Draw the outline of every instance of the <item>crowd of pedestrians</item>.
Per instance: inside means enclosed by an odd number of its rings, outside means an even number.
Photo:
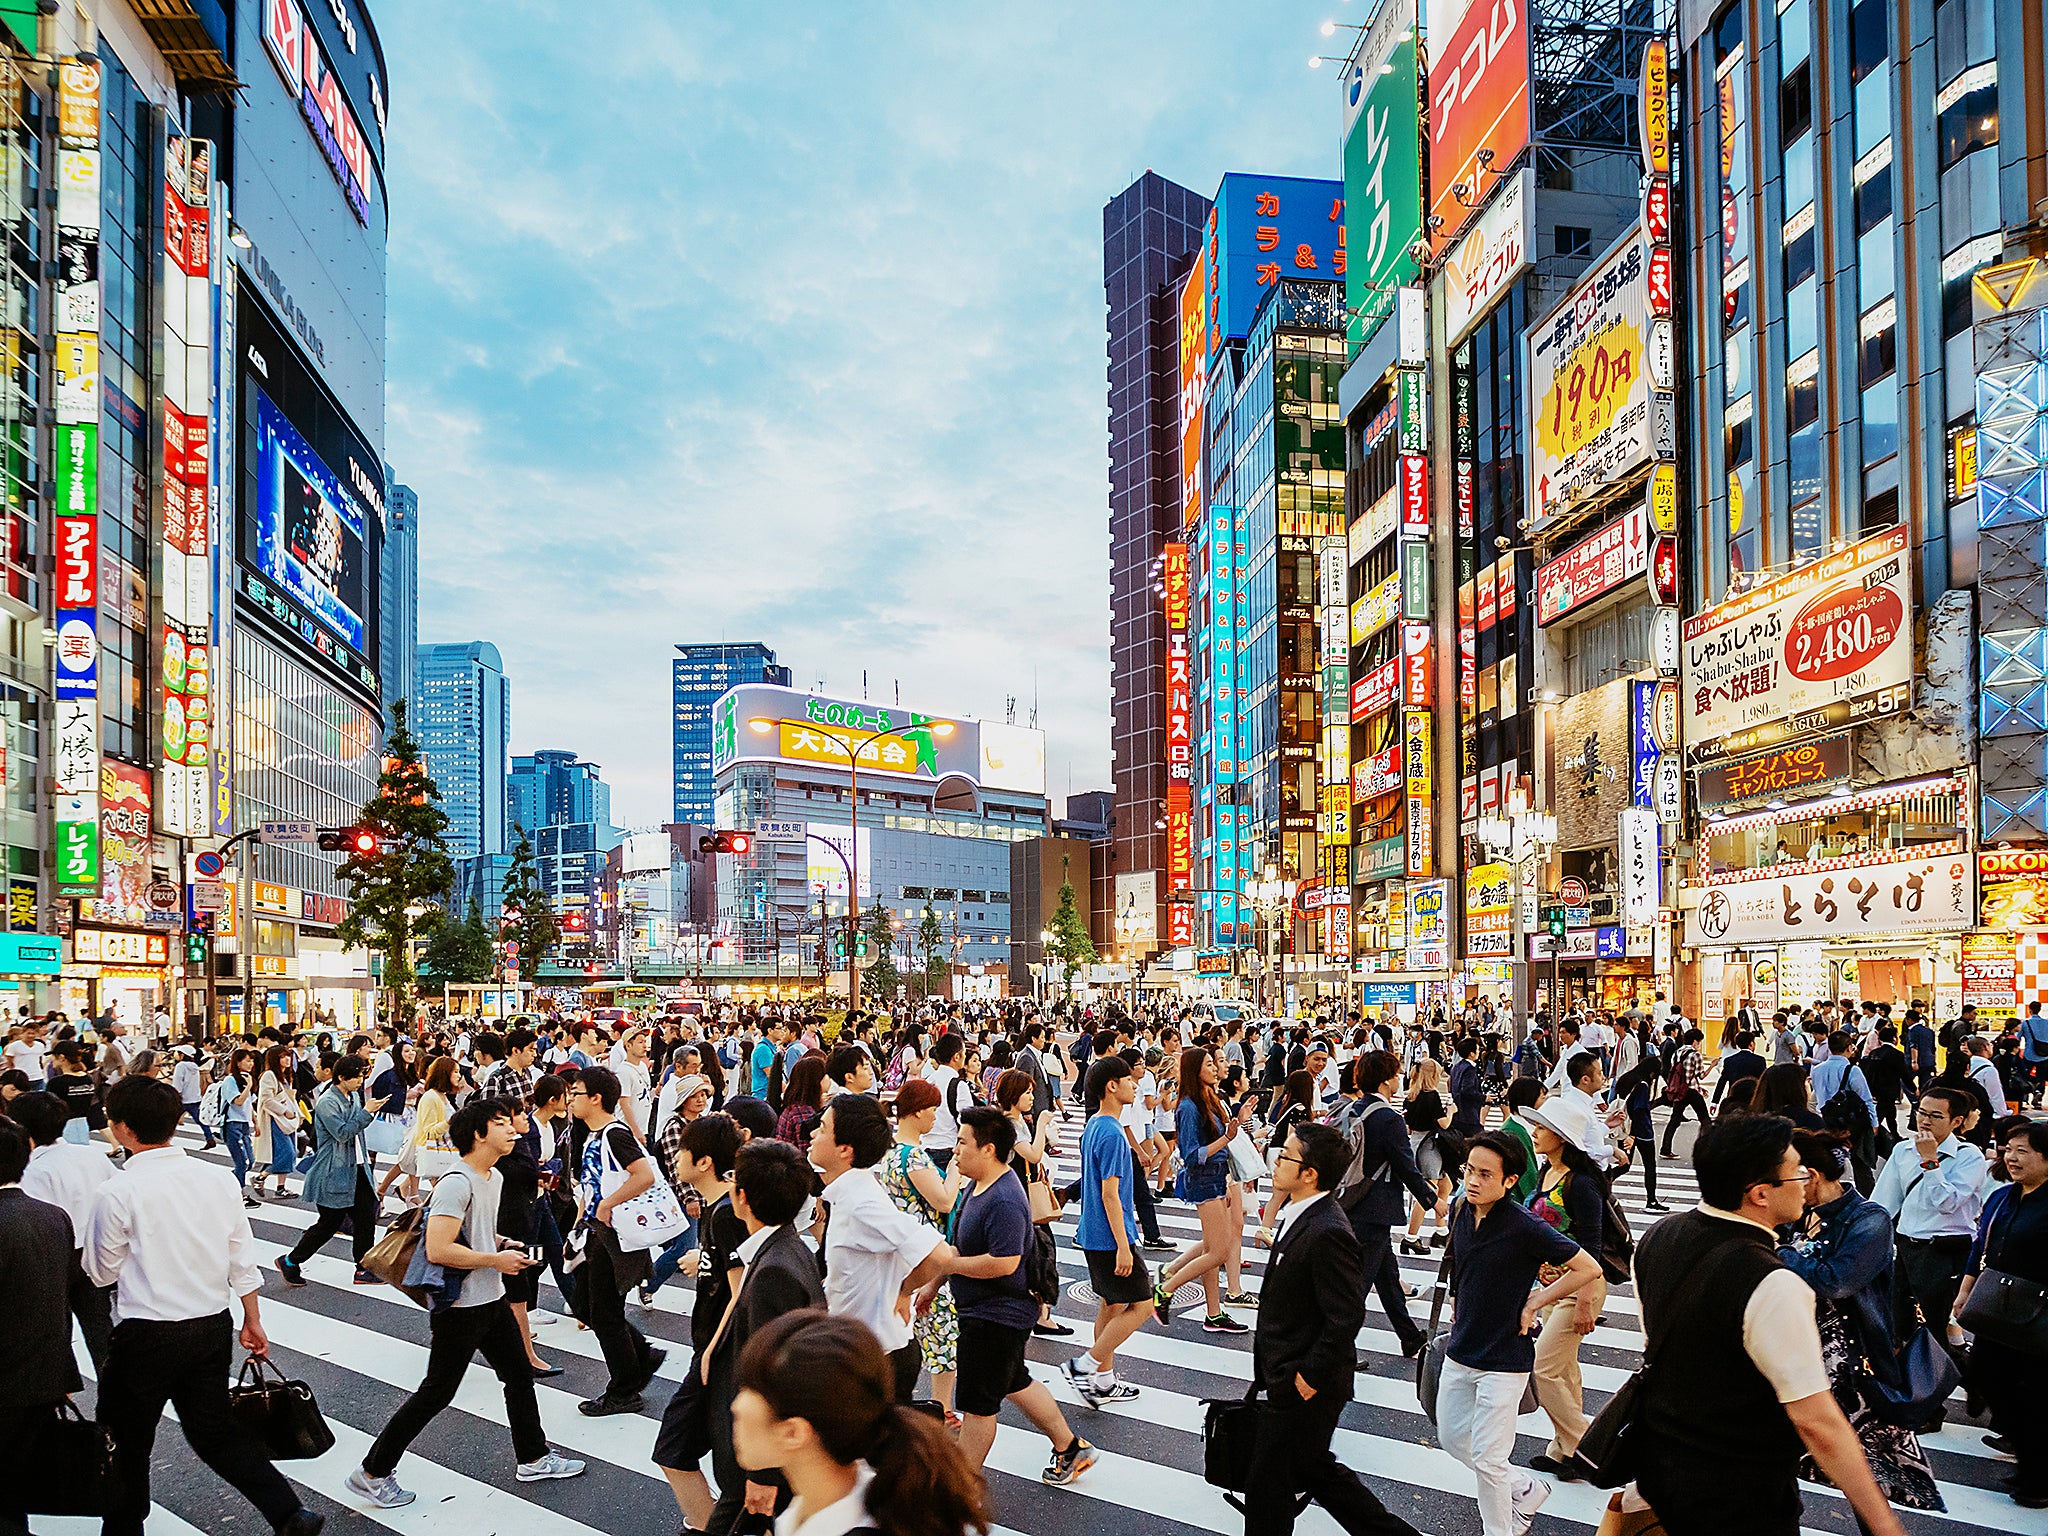
[[[426,1372],[346,1479],[347,1494],[379,1510],[411,1504],[403,1458],[481,1356],[501,1383],[517,1481],[577,1478],[586,1468],[546,1442],[534,1383],[562,1373],[542,1355],[544,1273],[600,1349],[608,1378],[583,1415],[641,1414],[668,1361],[635,1314],[679,1275],[691,1285],[688,1363],[674,1370],[653,1452],[686,1528],[723,1534],[775,1513],[789,1532],[873,1527],[949,1536],[989,1518],[983,1468],[1006,1402],[1046,1441],[1045,1484],[1068,1485],[1098,1465],[1088,1415],[1143,1396],[1117,1354],[1143,1328],[1252,1335],[1255,1442],[1243,1499],[1249,1533],[1286,1533],[1306,1495],[1354,1533],[1410,1530],[1334,1448],[1372,1298],[1418,1372],[1439,1445],[1472,1472],[1484,1536],[1520,1536],[1559,1483],[1594,1477],[1580,1351],[1601,1326],[1609,1286],[1633,1281],[1654,1369],[1638,1391],[1625,1508],[1652,1507],[1669,1533],[1797,1530],[1800,1478],[1833,1482],[1870,1532],[1898,1531],[1894,1508],[1942,1507],[1920,1438],[1959,1410],[1987,1419],[2020,1505],[2048,1507],[2048,1451],[2034,1376],[2048,1361],[2024,1332],[1965,1330],[1969,1302],[2048,1282],[2048,1122],[2028,1117],[2048,1077],[2048,1028],[2036,1012],[2005,1030],[1850,1002],[1730,1016],[1716,1044],[1661,997],[1656,1008],[1517,1018],[1486,1008],[1401,1022],[1326,1009],[1294,1019],[1218,1019],[1206,1010],[929,1005],[895,1016],[755,1008],[602,1025],[583,1017],[182,1040],[147,1049],[113,1031],[25,1022],[9,1038],[0,1135],[0,1273],[19,1318],[0,1443],[32,1445],[53,1404],[81,1389],[69,1342],[76,1325],[124,1477],[109,1536],[135,1536],[149,1507],[150,1449],[167,1403],[201,1460],[290,1536],[321,1528],[227,1406],[234,1351],[268,1354],[249,1210],[296,1197],[314,1213],[275,1270],[285,1288],[344,1236],[356,1285],[415,1284],[431,1297]],[[1069,1218],[1097,1311],[1085,1328],[1063,1321],[1055,1224]],[[1666,1216],[1656,1169],[1686,1156],[1702,1203]],[[394,1276],[375,1259],[392,1231],[417,1230],[415,1274]],[[1657,1221],[1638,1243],[1614,1192],[1633,1177]],[[1028,1368],[1034,1342],[1065,1357],[1066,1402]],[[1157,1224],[1163,1201],[1191,1207],[1197,1235],[1176,1249]],[[1540,1453],[1517,1460],[1517,1417],[1536,1407],[1551,1429]],[[1405,1283],[1400,1256],[1436,1263],[1428,1293]],[[1200,1315],[1175,1316],[1180,1293],[1199,1283]]]

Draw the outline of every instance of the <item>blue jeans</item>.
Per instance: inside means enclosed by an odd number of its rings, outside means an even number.
[[[697,1245],[697,1223],[692,1221],[655,1256],[650,1277],[646,1284],[650,1294],[678,1273],[681,1259]]]
[[[184,1104],[184,1109],[195,1125],[199,1125],[204,1135],[204,1148],[210,1148],[215,1145],[217,1139],[212,1128],[207,1127],[201,1122],[199,1113],[200,1107],[198,1102]]]
[[[221,1128],[223,1138],[230,1153],[238,1183],[246,1184],[246,1176],[254,1160],[251,1123],[243,1121],[225,1121]]]

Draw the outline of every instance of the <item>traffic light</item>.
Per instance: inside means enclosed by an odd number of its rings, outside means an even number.
[[[722,830],[699,838],[698,847],[700,854],[745,854],[750,852],[754,841],[753,835],[747,832]]]
[[[1556,940],[1564,940],[1567,934],[1567,914],[1563,908],[1550,908],[1546,914],[1546,925],[1549,936]]]
[[[317,829],[316,844],[322,851],[339,852],[355,858],[374,858],[379,850],[379,839],[375,831],[365,825]]]
[[[586,928],[586,919],[584,913],[572,911],[565,913],[562,917],[559,925],[563,932],[575,934],[584,932]]]
[[[187,966],[204,966],[207,958],[208,944],[208,936],[201,932],[188,932],[185,937],[185,958]]]

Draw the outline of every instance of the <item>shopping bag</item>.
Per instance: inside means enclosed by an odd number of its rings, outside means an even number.
[[[1231,1174],[1242,1183],[1250,1183],[1268,1175],[1266,1164],[1249,1132],[1241,1127],[1228,1144]]]
[[[1618,1492],[1611,1495],[1594,1536],[1664,1536],[1665,1527],[1652,1509],[1647,1507],[1633,1512],[1624,1510],[1624,1493]]]
[[[362,1132],[364,1149],[371,1155],[397,1156],[403,1152],[407,1135],[406,1127],[400,1117],[379,1115]]]
[[[272,1461],[319,1458],[334,1446],[337,1438],[322,1417],[309,1387],[304,1382],[287,1379],[279,1368],[265,1357],[247,1358],[229,1394],[231,1411],[238,1423],[256,1439]]]
[[[687,1228],[688,1220],[677,1194],[652,1159],[648,1161],[655,1183],[636,1197],[611,1208],[610,1224],[622,1252],[639,1252],[660,1248]],[[602,1163],[601,1184],[607,1197],[626,1181],[627,1173],[617,1162],[610,1145],[609,1130],[600,1137]]]
[[[26,1514],[105,1516],[118,1504],[121,1486],[111,1433],[103,1426],[87,1418],[67,1399],[53,1406],[49,1417],[30,1429],[16,1442],[19,1469],[34,1469],[34,1476],[17,1474],[15,1491]]]
[[[394,1219],[383,1237],[378,1240],[364,1257],[361,1267],[401,1291],[422,1306],[428,1305],[425,1292],[409,1284],[407,1278],[415,1251],[421,1246],[424,1234],[425,1207],[410,1207]]]

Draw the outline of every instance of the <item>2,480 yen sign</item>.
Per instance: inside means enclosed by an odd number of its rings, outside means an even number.
[[[1573,454],[1605,430],[1625,403],[1636,380],[1644,339],[1635,326],[1622,322],[1581,348],[1568,367],[1554,380],[1540,425],[1545,447],[1561,458]]]

